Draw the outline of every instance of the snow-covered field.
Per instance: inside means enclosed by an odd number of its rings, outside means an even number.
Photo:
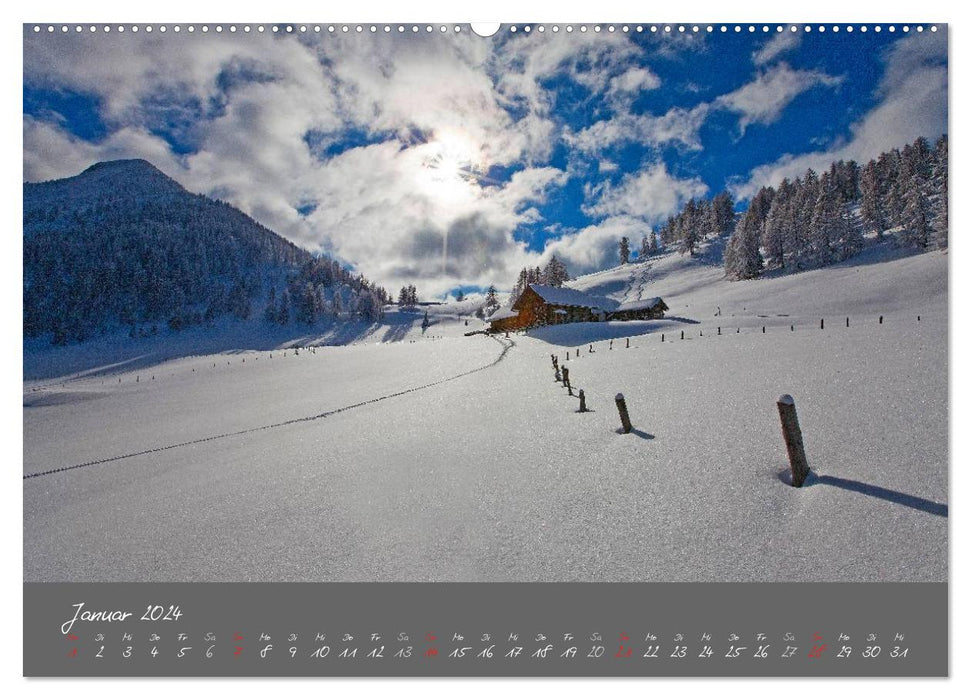
[[[725,282],[720,267],[672,255],[582,278],[574,286],[624,299],[661,295],[671,308],[665,321],[567,325],[504,338],[462,335],[483,325],[447,306],[429,308],[433,324],[424,336],[414,319],[352,332],[354,345],[283,351],[278,338],[222,352],[129,363],[87,374],[96,364],[81,348],[27,354],[24,400],[24,580],[310,581],[946,581],[948,535],[947,255],[935,252],[905,258],[876,247],[848,265],[751,282]],[[784,392],[794,395],[813,477],[801,490],[785,484],[786,455],[774,401]],[[574,389],[583,387],[591,413],[577,413],[578,402],[553,380],[550,354],[569,366]],[[622,434],[613,398],[618,391],[626,395],[635,432]]]

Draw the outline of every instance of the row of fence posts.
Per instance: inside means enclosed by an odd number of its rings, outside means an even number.
[[[568,396],[573,396],[572,385],[570,380],[569,369],[565,364],[561,367],[555,354],[551,354],[551,359],[554,371],[554,382],[562,384],[568,391]],[[630,433],[632,429],[630,418],[625,399],[622,393],[618,393],[615,398],[615,402],[621,419],[623,433]],[[583,413],[588,412],[585,393],[583,389],[578,389],[579,408],[578,412]],[[629,337],[628,339],[627,347],[629,347]]]
[[[825,331],[825,318],[820,318],[820,329]],[[850,328],[850,317],[845,317],[845,327]],[[717,336],[722,336],[722,327],[718,325],[717,330]],[[884,318],[881,314],[878,319],[878,324],[883,325]],[[766,335],[767,332],[767,326],[763,325],[761,328],[761,332]],[[680,333],[680,339],[685,340],[685,334],[683,330]],[[661,335],[661,342],[665,342],[666,336],[663,332]],[[794,333],[794,324],[790,324],[790,331]],[[703,329],[699,331],[699,336],[703,338]],[[740,327],[737,326],[736,333],[740,335]],[[921,322],[921,316],[917,315],[917,322]],[[629,339],[627,347],[629,347]]]
[[[810,473],[794,400],[791,395],[784,394],[777,401],[777,408],[790,465],[792,487],[801,487]],[[568,366],[564,364],[561,368],[555,353],[551,357],[554,370],[554,381],[567,388],[569,397],[573,395]],[[633,429],[624,393],[616,393],[615,402],[622,425],[622,433],[629,434]],[[588,412],[584,389],[578,389],[579,413]]]
[[[316,354],[316,346],[303,347],[305,351],[309,351],[312,354]],[[299,347],[293,347],[294,355],[299,356]],[[136,375],[135,383],[140,383],[140,375]],[[242,363],[246,363],[246,358],[244,357],[240,359]],[[212,368],[216,368],[218,363],[214,362],[212,364]],[[273,353],[269,352],[269,359],[273,359]],[[118,383],[122,383],[122,378],[118,376]],[[192,373],[196,373],[196,368],[191,368]],[[231,366],[231,361],[227,360],[226,364]],[[252,359],[256,360],[260,359],[258,355]],[[287,357],[287,351],[284,351],[283,356]],[[152,375],[152,380],[155,381],[155,375]],[[104,380],[102,380],[102,384],[104,384]]]

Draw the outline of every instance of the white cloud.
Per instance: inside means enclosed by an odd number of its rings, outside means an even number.
[[[618,111],[613,117],[596,122],[574,134],[569,132],[564,135],[568,142],[587,153],[597,153],[617,143],[637,142],[655,146],[674,144],[690,150],[699,150],[703,147],[698,132],[709,116],[719,109],[739,114],[739,129],[742,135],[750,124],[768,124],[777,120],[788,105],[799,95],[817,86],[834,87],[843,79],[812,70],[795,70],[783,62],[764,70],[760,70],[752,80],[732,92],[721,95],[709,102],[702,102],[690,108],[674,107],[662,115],[634,114],[624,109]]]
[[[831,76],[819,71],[809,70],[795,70],[783,62],[759,73],[756,78],[733,92],[718,97],[714,102],[713,107],[735,112],[739,115],[739,129],[743,133],[750,124],[769,124],[777,120],[785,108],[799,95],[817,86],[833,87],[842,83],[842,78]]]
[[[660,78],[649,69],[641,67],[627,69],[629,70],[610,79],[607,89],[608,96],[629,95],[656,89],[661,85]]]
[[[588,199],[591,203],[584,205],[583,209],[589,216],[600,217],[631,216],[640,218],[648,222],[660,222],[669,215],[677,212],[688,199],[705,195],[708,187],[698,178],[680,179],[670,174],[662,161],[641,170],[625,175],[616,186],[606,182],[589,187]]]
[[[497,78],[498,91],[507,99],[515,103],[525,105],[538,114],[548,114],[553,106],[554,95],[542,85],[544,80],[562,74],[588,89],[595,95],[603,93],[614,76],[627,70],[632,60],[643,53],[640,47],[623,34],[561,33],[548,33],[525,36],[512,35],[499,45],[489,69]]]
[[[124,128],[115,132],[99,144],[93,144],[71,135],[54,123],[46,122],[25,114],[23,124],[24,158],[24,171],[28,181],[38,182],[76,175],[92,164],[101,160],[129,158],[145,158],[167,172],[174,173],[181,171],[182,166],[172,154],[167,143],[161,139],[146,132],[133,128]]]
[[[819,170],[828,168],[831,162],[842,159],[864,162],[891,148],[903,146],[921,136],[933,139],[947,131],[947,101],[946,36],[926,33],[898,41],[890,49],[885,58],[885,71],[877,90],[879,103],[851,127],[849,136],[825,149],[797,155],[788,154],[752,170],[744,181],[734,183],[731,188],[733,195],[740,199],[751,197],[763,186],[776,184],[786,177],[792,178],[803,175],[808,168]]]
[[[799,32],[783,31],[776,34],[769,40],[757,51],[753,53],[752,59],[755,64],[760,66],[770,62],[780,55],[793,49],[801,43],[803,33]]]
[[[647,234],[651,227],[642,219],[629,216],[612,216],[600,222],[566,234],[555,240],[551,240],[547,245],[543,257],[547,258],[554,254],[566,263],[571,274],[577,275],[595,271],[619,264],[618,245],[621,238],[626,235],[632,242],[632,248],[636,248],[642,236]]]
[[[701,150],[701,143],[698,132],[710,112],[710,107],[706,102],[689,109],[675,107],[660,116],[622,112],[609,119],[599,121],[575,133],[566,130],[564,138],[567,142],[586,153],[595,154],[617,143],[636,142],[653,146],[676,144],[690,150]]]

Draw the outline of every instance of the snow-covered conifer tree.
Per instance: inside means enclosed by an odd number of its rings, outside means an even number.
[[[491,313],[500,306],[497,296],[497,291],[494,285],[490,285],[486,293],[485,306],[486,313]]]
[[[276,322],[281,325],[287,325],[290,320],[290,315],[291,299],[289,291],[285,288],[280,297],[276,313]]]
[[[343,300],[341,288],[339,286],[334,290],[331,302],[331,313],[334,319],[335,320],[339,320],[344,312],[344,300]]]
[[[904,246],[922,248],[927,248],[930,242],[931,226],[930,222],[931,216],[929,197],[926,184],[915,171],[910,178],[910,185],[904,190],[903,205],[901,215],[901,222],[902,230],[898,237],[898,241]]]
[[[937,142],[933,154],[933,164],[931,172],[931,186],[934,193],[931,209],[932,214],[931,223],[935,243],[938,248],[943,249],[948,247],[948,147],[947,136],[943,135]]]
[[[734,201],[728,192],[723,191],[717,195],[712,201],[711,208],[713,212],[713,217],[716,223],[716,231],[720,236],[733,230],[735,221]]]
[[[875,231],[879,239],[886,229],[886,218],[882,208],[881,195],[881,186],[878,169],[875,160],[871,160],[863,167],[860,178],[861,214],[864,227],[870,231]]]
[[[555,287],[561,287],[569,278],[566,266],[553,254],[543,271],[542,280],[544,284]]]
[[[840,197],[834,224],[834,229],[837,239],[837,260],[844,260],[860,252],[864,246],[864,238],[862,228],[851,214],[848,204]]]
[[[785,268],[785,254],[787,250],[787,238],[789,230],[792,226],[791,215],[794,193],[794,187],[786,177],[780,184],[770,207],[763,229],[762,244],[766,252],[766,267],[771,268]]]
[[[699,228],[702,218],[699,214],[697,205],[694,199],[690,199],[685,206],[680,217],[680,243],[679,250],[682,254],[687,253],[690,255],[694,255],[695,250],[702,237]]]
[[[726,275],[733,279],[749,279],[759,276],[763,262],[759,247],[759,242],[761,235],[760,217],[758,211],[750,206],[736,226],[726,246],[725,259]]]
[[[820,177],[819,186],[819,192],[815,203],[809,228],[809,240],[811,251],[811,261],[813,265],[824,266],[834,261],[833,244],[838,237],[837,222],[840,205],[840,201],[835,182],[828,171]]]

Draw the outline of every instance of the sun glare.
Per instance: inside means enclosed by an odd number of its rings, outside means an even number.
[[[474,197],[476,184],[481,166],[481,151],[467,135],[455,130],[437,132],[434,137],[418,147],[421,167],[419,177],[427,194],[444,204],[458,204]]]

